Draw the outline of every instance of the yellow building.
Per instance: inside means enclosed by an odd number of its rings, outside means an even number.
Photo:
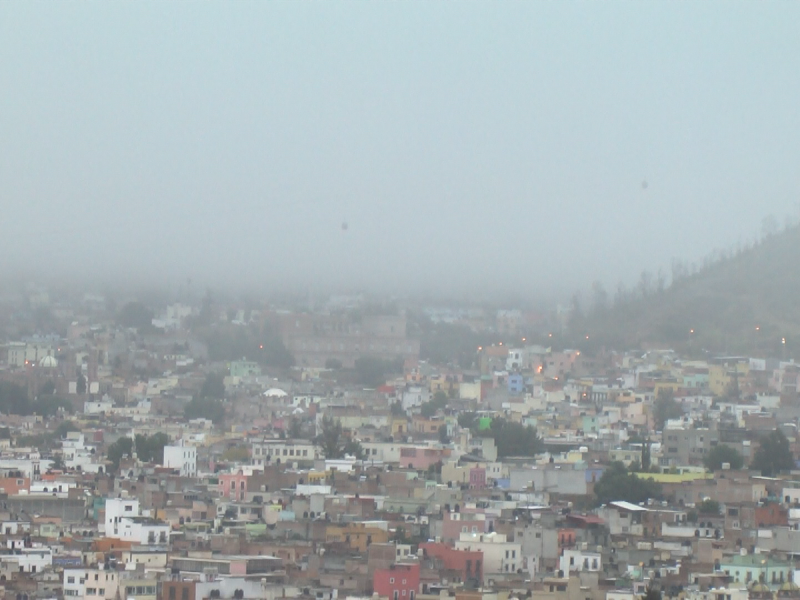
[[[682,385],[682,381],[674,379],[662,379],[654,382],[654,393],[657,398],[660,391],[676,393],[680,389]]]
[[[735,381],[740,381],[749,375],[749,364],[740,362],[732,364],[709,365],[709,388],[712,393],[718,396],[724,395]]]
[[[407,418],[400,416],[392,416],[390,423],[391,431],[391,435],[393,438],[407,436],[409,432],[410,428],[409,422]]]
[[[368,526],[364,523],[349,523],[345,525],[329,525],[326,530],[326,543],[345,543],[352,549],[361,552],[366,552],[368,546],[374,543],[386,543],[390,540],[388,531],[374,526]]]

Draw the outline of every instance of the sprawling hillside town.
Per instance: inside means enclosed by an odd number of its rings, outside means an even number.
[[[0,297],[0,539],[0,589],[7,600],[329,600],[349,598],[395,600],[632,600],[651,595],[692,600],[800,600],[800,365],[789,356],[729,356],[698,348],[681,353],[656,346],[632,350],[563,345],[559,321],[521,310],[431,306],[377,310],[359,297],[333,297],[312,307],[203,301],[157,305],[88,294],[62,299],[42,287]],[[466,343],[448,343],[458,333]]]

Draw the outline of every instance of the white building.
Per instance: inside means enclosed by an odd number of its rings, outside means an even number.
[[[115,600],[119,587],[119,579],[116,571],[100,569],[65,569],[63,573],[63,589],[64,597],[73,600]]]
[[[106,536],[121,539],[119,526],[123,518],[128,517],[138,517],[140,509],[139,500],[134,498],[108,498],[105,504],[105,528],[104,532]]]
[[[413,386],[402,393],[401,405],[403,409],[407,411],[411,408],[418,407],[430,400],[430,391],[426,388],[419,386]]]
[[[506,370],[510,372],[516,372],[527,369],[529,360],[527,349],[523,348],[509,348],[506,360]]]
[[[195,477],[197,473],[197,449],[193,446],[184,445],[184,441],[182,440],[176,445],[165,446],[163,452],[163,459],[165,467],[178,470],[181,476],[188,477]]]
[[[484,580],[489,574],[508,573],[515,573],[520,569],[527,568],[522,556],[521,544],[516,542],[508,542],[506,535],[495,532],[491,533],[461,533],[458,541],[454,542],[457,550],[479,551],[483,552],[484,560]]]
[[[39,481],[31,482],[29,491],[30,495],[44,495],[53,496],[61,498],[67,498],[69,494],[69,490],[77,487],[77,483],[73,481],[45,481],[41,480]]]
[[[138,499],[122,499],[106,499],[105,512],[105,536],[128,541],[142,545],[165,545],[169,543],[171,530],[170,526],[145,516],[140,515],[140,508]]]
[[[84,401],[84,414],[90,415],[109,414],[111,413],[114,407],[113,400],[105,396],[103,399],[96,401]]]
[[[0,556],[0,562],[4,567],[11,566],[14,572],[34,573],[41,572],[48,568],[52,567],[52,552],[50,547],[39,547],[31,548],[14,548],[13,554]]]
[[[7,361],[10,366],[20,367],[28,365],[37,364],[45,357],[54,357],[55,351],[52,345],[48,343],[39,343],[13,342],[7,346]]]
[[[264,466],[272,464],[283,464],[297,462],[312,462],[318,458],[316,446],[312,442],[305,440],[264,440],[252,442],[252,463],[257,466]]]
[[[573,572],[582,571],[597,572],[602,569],[602,555],[598,552],[594,552],[582,549],[565,549],[559,560],[559,570],[562,571],[565,577]]]

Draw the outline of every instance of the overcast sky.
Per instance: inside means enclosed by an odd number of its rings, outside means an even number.
[[[180,2],[0,3],[0,245],[6,268],[97,279],[153,276],[244,284],[431,288],[445,290],[568,290],[601,278],[609,287],[680,257],[693,259],[758,234],[765,215],[797,215],[800,194],[800,2],[688,2],[427,2]]]

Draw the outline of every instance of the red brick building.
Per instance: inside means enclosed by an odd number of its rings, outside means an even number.
[[[423,558],[433,563],[432,567],[438,571],[450,571],[459,575],[461,584],[470,582],[477,584],[482,581],[483,559],[483,552],[477,551],[458,550],[442,543],[429,542],[431,543],[423,543],[419,546],[423,551]]]
[[[377,569],[373,576],[373,592],[390,600],[414,600],[419,591],[420,577],[420,568],[419,564],[396,564],[387,569]]]
[[[755,508],[755,525],[760,528],[764,527],[779,526],[788,526],[788,511],[776,503],[772,502]]]

